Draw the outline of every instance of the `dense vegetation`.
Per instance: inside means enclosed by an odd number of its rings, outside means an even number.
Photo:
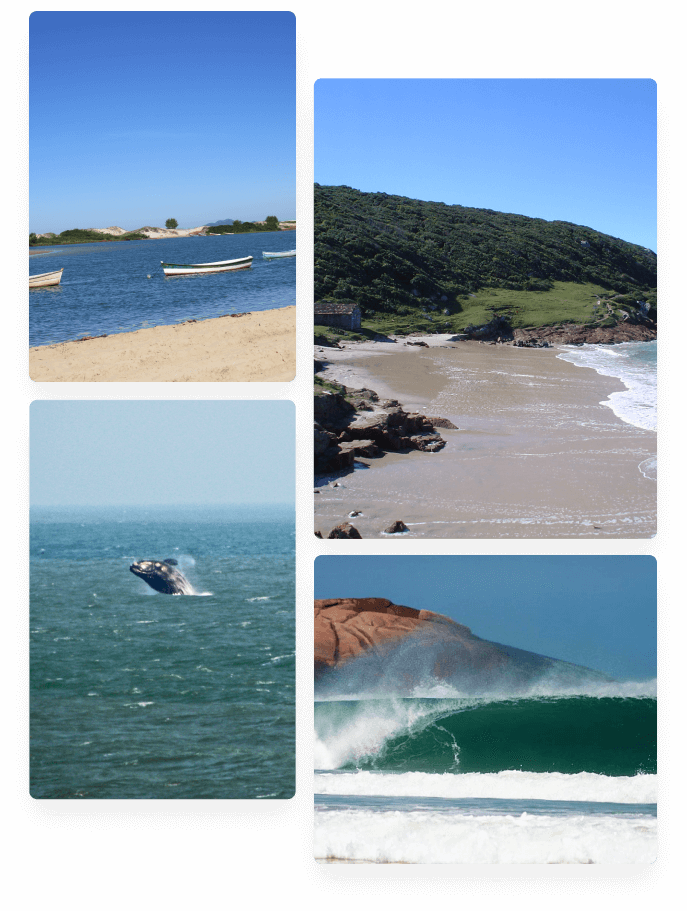
[[[58,234],[50,234],[40,237],[32,232],[29,237],[29,246],[44,245],[54,245],[114,241],[147,240],[147,236],[138,232],[129,232],[119,236],[106,234],[88,229],[69,229]]]
[[[466,325],[487,323],[497,311],[508,315],[512,325],[546,325],[562,320],[577,322],[612,320],[619,309],[638,312],[640,300],[656,308],[657,255],[648,249],[574,224],[441,203],[420,201],[381,193],[364,193],[346,186],[326,187],[315,184],[315,299],[353,300],[360,305],[367,331],[458,330]]]
[[[224,234],[264,232],[271,232],[279,230],[279,219],[275,216],[268,216],[264,223],[252,222],[242,222],[239,220],[235,220],[230,224],[213,225],[211,233]]]
[[[168,218],[165,223],[165,227],[168,229],[176,229],[178,226],[178,221],[174,218]]]

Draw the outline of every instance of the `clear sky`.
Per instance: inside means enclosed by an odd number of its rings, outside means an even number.
[[[35,401],[30,408],[30,504],[40,506],[235,504],[293,504],[295,492],[295,409],[292,402],[270,401]]]
[[[657,646],[657,594],[656,561],[650,556],[319,556],[315,562],[315,598],[382,597],[401,605],[439,612],[467,626],[482,638],[590,667],[618,679],[650,680],[656,676]]]
[[[295,124],[295,16],[287,12],[34,12],[30,18],[30,230],[39,233],[77,228],[118,226],[128,229],[161,224],[174,217],[181,227],[192,227],[221,219],[263,220],[269,215],[291,220],[296,217]]]
[[[656,83],[651,80],[590,79],[568,80],[322,80],[315,84],[315,181],[324,185],[347,185],[366,192],[380,191],[417,199],[488,209],[583,225],[656,251],[656,155],[657,133]]]

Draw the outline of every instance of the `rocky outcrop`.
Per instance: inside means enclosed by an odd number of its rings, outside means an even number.
[[[513,341],[513,345],[517,347],[538,348],[547,348],[551,347],[551,343],[540,338],[518,338]]]
[[[327,537],[330,539],[360,539],[362,537],[357,529],[349,523],[344,522],[332,529]]]
[[[607,680],[605,676],[586,668],[478,638],[468,628],[438,613],[397,605],[384,598],[316,600],[314,614],[314,670],[317,691],[327,694],[371,692],[409,694],[422,685],[448,684],[466,693],[483,693],[494,691],[518,692],[539,681],[563,686]]]
[[[400,639],[423,628],[429,629],[436,621],[453,622],[429,611],[420,611],[407,607],[395,605],[389,600],[377,598],[360,599],[337,599],[315,600],[314,610],[315,648],[315,678],[321,677],[323,673],[343,667],[346,663],[370,650],[392,643],[397,644]],[[467,628],[460,628],[468,632]]]
[[[316,386],[314,404],[315,425],[314,430],[315,474],[350,469],[357,458],[375,458],[385,452],[415,450],[435,452],[445,447],[445,442],[434,426],[456,429],[448,419],[428,418],[421,414],[407,411],[395,400],[380,401],[375,391],[364,389],[355,390],[342,387],[340,393]]]
[[[384,534],[400,534],[408,532],[409,530],[405,523],[401,520],[396,520],[384,530]]]
[[[544,347],[548,344],[608,344],[632,341],[650,341],[657,338],[656,327],[648,322],[644,324],[623,321],[614,326],[588,326],[573,324],[565,324],[527,329],[515,329],[513,333],[513,344],[520,347]],[[541,343],[536,345],[532,342]]]
[[[647,341],[657,338],[656,321],[656,310],[649,308],[643,316],[639,311],[634,315],[621,310],[622,319],[614,325],[600,325],[565,323],[556,325],[531,328],[512,328],[507,316],[499,314],[494,316],[490,322],[484,325],[476,326],[470,325],[465,328],[463,338],[488,342],[513,344],[518,347],[548,347],[556,343],[563,344],[605,344],[632,341]],[[606,300],[607,316],[615,318],[611,303]]]
[[[440,427],[446,429],[460,429],[446,418],[440,417],[429,417],[429,416],[425,418],[430,425],[434,428]]]
[[[489,323],[480,326],[468,325],[464,331],[465,337],[471,340],[491,341],[504,342],[513,340],[513,330],[506,316],[500,315],[495,315]]]

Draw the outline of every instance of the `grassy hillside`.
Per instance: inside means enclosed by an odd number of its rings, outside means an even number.
[[[379,193],[365,193],[346,187],[325,187],[315,184],[315,299],[353,300],[361,306],[366,331],[454,331],[488,322],[496,312],[508,317],[512,327],[549,325],[561,322],[597,323],[616,322],[620,308],[632,316],[641,300],[656,308],[656,254],[647,249],[600,233],[588,227],[442,203],[425,202]]]

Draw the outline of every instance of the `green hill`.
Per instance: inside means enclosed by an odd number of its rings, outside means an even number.
[[[610,326],[622,318],[641,319],[641,302],[649,306],[655,319],[657,258],[653,251],[583,226],[487,210],[412,199],[380,193],[364,193],[346,186],[334,187],[315,185],[315,300],[335,299],[356,301],[361,307],[365,328],[380,331],[457,331],[468,325],[487,323],[497,312],[507,317],[512,326],[543,326],[566,321]]]

